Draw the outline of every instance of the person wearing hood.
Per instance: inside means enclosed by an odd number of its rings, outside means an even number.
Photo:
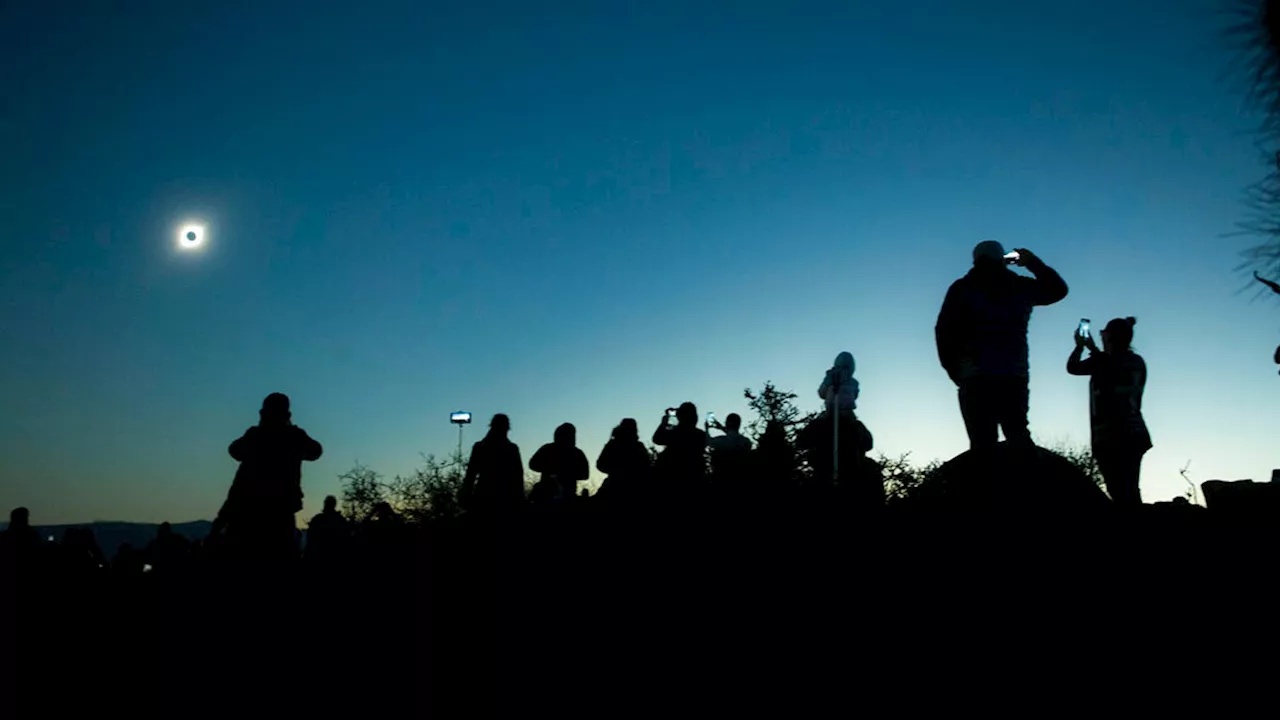
[[[845,351],[838,354],[832,368],[828,370],[818,389],[818,396],[823,399],[828,413],[834,411],[838,414],[848,415],[856,409],[856,402],[859,395],[859,383],[854,377],[856,366],[854,358],[850,352]]]
[[[570,423],[564,423],[555,429],[553,442],[544,445],[537,450],[531,459],[529,465],[530,470],[541,474],[540,486],[544,482],[556,500],[565,501],[577,496],[577,483],[589,479],[590,466],[586,456],[581,449],[576,446],[576,427]]]
[[[854,377],[856,365],[853,355],[846,351],[838,354],[831,368],[827,370],[817,392],[818,396],[824,401],[825,413],[808,424],[799,434],[798,444],[806,450],[816,479],[825,482],[828,478],[834,481],[837,469],[842,479],[853,481],[854,485],[879,491],[863,496],[875,498],[875,502],[883,503],[883,484],[878,475],[873,481],[866,473],[866,454],[874,448],[874,441],[869,430],[857,417],[855,412],[861,386]],[[833,423],[839,423],[839,434],[833,436]],[[832,445],[837,439],[839,443],[838,450]]]
[[[1032,444],[1028,423],[1029,399],[1029,356],[1027,332],[1033,307],[1055,304],[1066,297],[1069,289],[1062,277],[1028,249],[1018,249],[1007,257],[1001,244],[995,241],[983,241],[973,249],[973,269],[949,287],[935,326],[937,350],[941,365],[958,388],[959,403],[972,450],[997,446],[1000,429],[1009,443],[1026,446]],[[1028,269],[1034,277],[1022,276],[1009,268],[1010,263]]]
[[[597,469],[607,476],[600,488],[599,495],[610,502],[619,498],[630,499],[637,497],[644,489],[643,485],[651,469],[651,458],[648,450],[639,439],[638,423],[632,418],[624,418],[612,432],[611,437],[602,450],[596,464]]]

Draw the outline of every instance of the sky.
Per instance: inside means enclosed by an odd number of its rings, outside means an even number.
[[[1031,319],[1031,427],[1040,443],[1088,443],[1088,381],[1064,373],[1077,320],[1137,316],[1135,345],[1150,367],[1144,408],[1155,445],[1145,460],[1141,490],[1149,502],[1185,493],[1184,465],[1193,480],[1267,478],[1275,465],[1280,383],[1271,355],[1280,337],[1280,302],[1258,299],[1236,267],[1251,238],[1226,237],[1245,216],[1244,191],[1266,171],[1232,65],[1239,52],[1223,32],[1230,21],[1212,0],[1030,2],[642,2],[82,3],[76,6],[20,0],[0,8],[0,157],[0,344],[0,506],[30,506],[34,523],[187,520],[214,516],[236,470],[226,445],[256,421],[262,397],[280,390],[293,398],[295,422],[324,444],[324,458],[304,468],[305,520],[357,461],[389,477],[457,447],[450,410],[474,412],[468,447],[494,412],[509,413],[525,462],[560,422],[572,422],[591,462],[620,418],[635,417],[647,437],[665,408],[690,399],[720,417],[747,410],[741,392],[771,380],[816,410],[818,382],[840,350],[856,355],[860,413],[884,454],[947,459],[968,448],[952,384],[937,363],[932,327],[947,286],[969,269],[973,244],[988,238],[1035,251],[1071,285],[1067,299]],[[178,252],[174,238],[187,221],[207,228],[202,252]]]

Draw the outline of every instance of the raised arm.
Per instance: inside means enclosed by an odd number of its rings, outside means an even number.
[[[317,441],[312,438],[302,429],[298,427],[302,458],[306,461],[316,461],[322,456],[323,450],[322,445]]]
[[[1075,347],[1068,359],[1066,369],[1069,374],[1080,376],[1088,376],[1093,374],[1097,349],[1091,337],[1087,338],[1080,338],[1077,334]],[[1082,359],[1083,351],[1088,347],[1091,353],[1089,359]]]
[[[529,464],[529,469],[534,472],[542,473],[549,469],[547,465],[549,461],[549,453],[548,449],[549,445],[544,445],[539,448],[531,458]]]
[[[228,449],[230,455],[236,462],[244,462],[252,453],[252,448],[256,427],[250,427],[242,436],[231,443]]]
[[[1045,264],[1039,257],[1025,249],[1019,249],[1019,264],[1025,267],[1034,275],[1034,279],[1029,279],[1033,304],[1041,306],[1054,304],[1068,296],[1069,288],[1059,273]]]
[[[664,419],[655,431],[652,438],[652,444],[659,446],[665,446],[667,443],[667,438],[670,428],[669,422],[664,415]]]

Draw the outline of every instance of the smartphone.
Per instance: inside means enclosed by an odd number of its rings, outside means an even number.
[[[708,412],[706,419],[706,427],[709,429],[714,427],[716,423],[716,420],[714,412]]]
[[[674,421],[677,419],[677,410],[674,408],[667,408],[666,415],[669,420]]]
[[[1080,337],[1085,338],[1089,337],[1090,333],[1090,320],[1087,318],[1082,318],[1077,329],[1077,333]]]
[[[1013,251],[1004,255],[1005,263],[1012,265],[1016,263],[1020,257],[1020,255],[1017,251]]]

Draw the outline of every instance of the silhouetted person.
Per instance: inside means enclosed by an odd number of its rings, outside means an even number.
[[[824,492],[828,489],[836,490],[847,506],[859,509],[884,505],[884,484],[879,465],[866,456],[874,447],[874,440],[870,431],[852,411],[834,412],[827,411],[816,417],[799,432],[796,444],[805,451],[810,465],[813,469],[812,482],[814,489]],[[839,422],[838,455],[833,459],[835,437],[832,422]],[[834,459],[838,459],[838,465],[833,466]]]
[[[860,388],[858,381],[854,377],[856,366],[854,358],[850,352],[842,352],[837,355],[832,368],[828,370],[818,389],[818,396],[823,400],[827,410],[842,413],[851,413],[855,410]]]
[[[84,579],[106,571],[107,562],[97,543],[92,531],[87,528],[73,527],[65,531],[61,542],[57,547],[58,566],[65,578]]]
[[[730,481],[741,479],[749,470],[752,446],[752,441],[740,433],[742,418],[736,413],[730,413],[723,424],[716,423],[715,427],[725,434],[709,439],[712,476],[716,481],[726,480]]]
[[[19,554],[33,555],[40,551],[41,541],[37,531],[29,525],[29,510],[25,507],[17,507],[11,511],[9,524],[0,536],[6,550],[12,553]]]
[[[1010,270],[1002,246],[993,240],[980,243],[973,250],[974,268],[949,288],[935,326],[938,356],[943,368],[957,386],[961,410],[972,449],[991,448],[998,443],[1000,428],[1010,443],[1029,447],[1032,443],[1028,426],[1029,394],[1029,366],[1027,332],[1033,307],[1053,304],[1068,296],[1068,287],[1059,274],[1026,249],[1018,249],[1014,264],[1027,268],[1035,277],[1025,277]]]
[[[405,529],[404,519],[386,501],[377,503],[370,516],[363,525],[362,530],[371,546],[376,549],[394,548],[403,537]]]
[[[596,468],[607,476],[597,494],[607,502],[626,502],[635,499],[648,489],[643,486],[651,470],[651,458],[648,450],[638,438],[638,425],[633,418],[625,418],[615,428],[597,460]]]
[[[323,511],[313,516],[307,527],[305,556],[307,560],[322,563],[330,563],[341,557],[346,551],[350,538],[350,527],[346,519],[337,509],[337,497],[330,495],[325,497]]]
[[[752,458],[751,491],[757,494],[757,498],[762,500],[775,494],[779,488],[789,486],[797,479],[796,474],[797,463],[795,449],[789,439],[785,424],[776,420],[769,420],[759,439]]]
[[[665,448],[656,460],[656,473],[663,482],[673,484],[669,489],[673,494],[699,490],[706,476],[706,462],[707,436],[705,431],[698,427],[698,410],[692,402],[684,402],[675,411],[676,424],[672,426],[670,412],[665,413],[652,438],[653,445]]]
[[[1142,414],[1142,401],[1147,375],[1146,363],[1131,347],[1136,319],[1131,318],[1113,319],[1102,329],[1103,348],[1100,352],[1090,337],[1075,336],[1076,346],[1067,362],[1067,370],[1071,375],[1090,376],[1090,408],[1092,451],[1105,482],[1108,493],[1118,506],[1129,507],[1142,505],[1139,487],[1140,469],[1143,456],[1153,445]],[[1090,357],[1082,359],[1084,348],[1090,349]]]
[[[156,538],[150,541],[144,551],[146,562],[153,566],[153,571],[159,574],[171,574],[182,569],[187,563],[191,549],[190,542],[184,537],[172,531],[171,523],[163,522],[158,526]]]
[[[289,397],[275,392],[263,401],[259,423],[230,445],[229,454],[240,464],[227,499],[219,515],[219,525],[225,525],[227,534],[245,549],[251,548],[265,558],[296,555],[296,513],[302,508],[301,462],[319,460],[323,447],[303,430],[292,423]]]
[[[142,574],[144,563],[144,559],[131,543],[126,542],[119,544],[116,554],[111,563],[113,573],[123,577],[134,577]]]
[[[545,495],[556,501],[571,501],[577,494],[577,483],[588,479],[590,466],[586,456],[581,449],[576,446],[576,427],[570,423],[565,423],[556,428],[553,442],[544,445],[537,450],[531,459],[529,465],[529,469],[542,475],[539,485],[546,483],[545,490],[539,492],[540,499]]]
[[[488,432],[484,438],[473,445],[460,493],[464,505],[469,511],[490,512],[512,512],[518,510],[525,502],[523,467],[519,448],[509,440],[510,420],[506,414],[495,414],[491,420]]]

